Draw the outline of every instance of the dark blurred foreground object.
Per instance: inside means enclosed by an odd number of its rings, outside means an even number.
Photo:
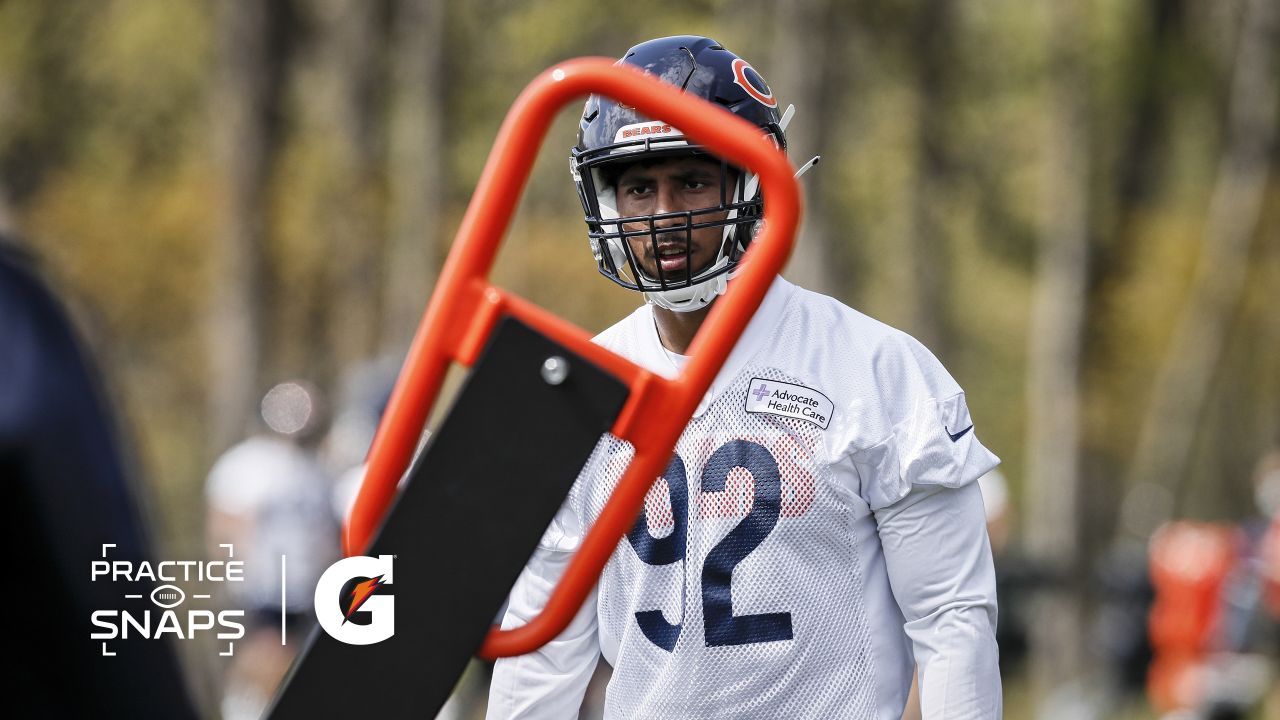
[[[149,558],[147,542],[127,482],[102,393],[72,331],[63,309],[33,271],[31,261],[10,241],[0,235],[0,479],[4,484],[4,547],[16,571],[10,571],[14,613],[5,631],[5,645],[15,657],[14,670],[2,674],[7,717],[195,717],[173,647],[165,640],[114,641],[115,657],[103,657],[101,641],[91,640],[91,613],[100,609],[145,611],[147,600],[125,600],[118,584],[90,581],[91,561],[101,559],[103,543],[114,543],[108,559],[138,562]]]

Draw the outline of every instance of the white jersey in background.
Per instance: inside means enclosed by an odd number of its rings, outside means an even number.
[[[920,666],[923,709],[927,718],[998,718],[1002,706],[994,631],[996,616],[995,582],[977,479],[999,462],[976,438],[962,391],[937,360],[914,339],[841,304],[778,278],[681,436],[667,471],[648,493],[642,518],[614,552],[584,610],[562,636],[535,653],[497,662],[491,689],[489,718],[575,718],[599,653],[614,667],[605,706],[609,718],[900,718],[916,663]],[[631,446],[607,435],[599,444],[512,593],[503,627],[519,626],[536,614],[631,458]],[[659,374],[675,376],[677,361],[659,343],[650,305],[643,307],[596,338],[599,344]]]
[[[244,560],[244,582],[229,584],[237,602],[256,609],[279,608],[281,600],[281,556],[286,556],[285,591],[286,611],[312,615],[316,582],[325,569],[340,557],[340,526],[332,505],[332,481],[313,456],[286,439],[263,435],[251,437],[227,450],[215,463],[207,480],[206,495],[210,508],[238,519],[245,526],[242,540],[247,546],[235,548],[236,558]]]

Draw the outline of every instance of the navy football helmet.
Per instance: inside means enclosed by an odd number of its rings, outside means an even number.
[[[590,244],[600,272],[623,287],[644,292],[648,302],[676,311],[689,311],[704,307],[725,289],[728,280],[755,233],[763,208],[758,179],[754,174],[742,172],[709,155],[721,164],[720,204],[691,211],[619,218],[615,185],[621,167],[636,162],[707,153],[704,148],[686,139],[677,127],[643,115],[633,108],[608,97],[593,95],[586,101],[575,146],[571,149],[571,170],[584,210]],[[648,41],[632,47],[618,63],[634,65],[668,83],[715,104],[756,125],[782,149],[786,148],[784,129],[793,109],[780,116],[776,99],[761,75],[747,62],[708,37],[678,36]],[[684,271],[664,274],[659,266],[657,278],[642,271],[627,240],[636,237],[647,237],[656,254],[660,234],[666,246],[673,234],[684,234],[687,260]],[[713,263],[703,269],[689,267],[692,230],[707,227],[723,227],[721,244]],[[655,222],[683,219],[679,226],[658,227]],[[736,176],[731,188],[727,179]]]

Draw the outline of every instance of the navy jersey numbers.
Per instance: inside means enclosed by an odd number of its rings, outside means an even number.
[[[728,442],[715,450],[704,466],[700,486],[704,494],[724,491],[729,475],[736,469],[746,470],[753,478],[754,494],[750,512],[708,553],[702,569],[702,595],[705,645],[710,646],[742,645],[793,639],[791,613],[781,612],[736,616],[732,609],[731,581],[734,568],[764,542],[777,524],[781,509],[781,482],[778,464],[773,454],[760,443],[739,439]],[[663,476],[668,486],[674,525],[671,533],[661,539],[651,536],[646,509],[626,537],[640,559],[651,566],[685,561],[689,509],[686,465],[681,457],[675,454]],[[683,623],[669,624],[659,610],[643,610],[635,613],[636,620],[646,638],[669,653],[675,648]]]
[[[643,508],[636,524],[629,532],[627,537],[639,558],[649,565],[661,566],[684,560],[686,549],[688,507],[687,476],[684,462],[678,455],[674,455],[662,477],[668,484],[672,515],[674,526],[670,534],[662,538],[655,538],[650,534],[647,510]],[[673,650],[681,630],[681,623],[671,624],[666,621],[661,610],[648,610],[635,613],[639,627],[647,638],[656,645],[669,652]]]

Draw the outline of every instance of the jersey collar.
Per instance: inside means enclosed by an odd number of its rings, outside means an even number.
[[[761,303],[695,411],[694,418],[702,415],[710,405],[734,380],[751,359],[763,348],[768,346],[770,338],[775,336],[786,307],[796,286],[778,275],[774,280]],[[654,318],[652,305],[646,305],[637,316],[639,324],[641,364],[657,374],[670,378],[676,375],[677,371],[660,342]]]

